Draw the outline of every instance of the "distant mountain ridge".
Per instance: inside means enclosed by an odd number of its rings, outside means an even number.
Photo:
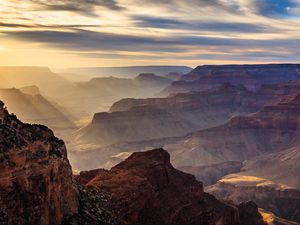
[[[55,105],[40,94],[31,95],[23,93],[21,90],[14,88],[8,88],[4,89],[0,89],[0,99],[4,101],[12,113],[19,115],[21,119],[29,123],[45,124],[51,127],[56,130],[63,129],[74,128],[75,126],[67,116],[58,108]],[[33,89],[36,91],[36,88]]]
[[[74,84],[75,86],[73,90],[68,93],[68,100],[65,102],[72,102],[73,106],[71,107],[76,107],[77,103],[76,98],[74,100],[74,96],[79,96],[77,97],[86,99],[81,108],[86,111],[90,114],[93,115],[97,110],[101,111],[106,110],[110,107],[113,102],[117,101],[125,97],[135,97],[146,98],[153,97],[167,86],[173,82],[170,79],[152,74],[146,73],[148,74],[141,74],[134,78],[103,77],[92,78],[92,79],[88,81],[76,82]]]
[[[44,90],[45,91],[51,91],[58,85],[64,85],[68,83],[68,81],[58,75],[54,73],[47,67],[0,67],[0,76],[1,82],[0,87],[5,88],[20,88],[26,86],[30,86],[35,85]]]
[[[258,89],[261,85],[266,84],[272,84],[288,82],[292,80],[300,80],[300,64],[262,64],[257,65],[209,65],[199,66],[194,69],[190,72],[182,76],[180,80],[174,82],[161,93],[168,94],[184,92],[205,90],[218,87],[219,86],[226,82],[230,82],[234,85],[238,85],[241,84],[250,89]]]
[[[65,78],[61,75],[53,72],[47,67],[0,67],[0,88],[23,88],[23,91],[31,94],[39,92],[50,100],[55,102],[61,105],[74,115],[74,117],[79,117],[92,115],[97,111],[107,110],[113,102],[117,101],[125,97],[152,97],[167,86],[172,83],[172,79],[164,77],[158,76],[152,73],[138,74],[132,78],[102,77],[98,77],[92,76],[93,78],[86,81],[76,82],[71,81]],[[80,104],[78,104],[78,99],[86,99]],[[88,73],[83,75],[88,78]]]
[[[57,70],[57,72],[65,74],[63,76],[70,79],[70,80],[74,79],[78,81],[86,81],[94,77],[103,77],[114,76],[122,78],[133,78],[142,73],[153,73],[159,75],[166,75],[173,72],[180,73],[184,74],[189,72],[193,69],[191,67],[183,66],[129,66],[127,67],[90,67],[76,68],[72,68]]]
[[[192,93],[180,94],[167,98],[131,99],[124,99],[114,104],[111,108],[109,112],[96,113],[91,124],[81,130],[79,134],[81,140],[97,144],[107,145],[125,141],[141,141],[145,140],[181,136],[197,130],[215,126],[226,122],[230,117],[236,113],[242,113],[256,112],[264,105],[268,98],[253,93],[242,87],[238,87],[227,84],[218,89],[199,93]]]
[[[84,128],[77,134],[80,141],[100,144],[103,146],[123,142],[140,141],[183,136],[196,131],[213,127],[218,126],[225,123],[234,116],[257,112],[267,104],[277,104],[281,97],[293,95],[299,93],[300,83],[294,82],[280,85],[266,85],[257,91],[250,91],[241,85],[235,86],[228,83],[223,85],[218,88],[206,91],[175,94],[171,96],[164,98],[132,99],[131,98],[123,99],[113,104],[108,112],[95,113],[92,123]]]

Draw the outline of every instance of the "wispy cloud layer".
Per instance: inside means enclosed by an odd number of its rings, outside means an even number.
[[[80,0],[76,1],[68,0],[25,0],[21,2],[16,0],[3,0],[0,4],[0,40],[6,51],[0,51],[0,59],[8,55],[17,55],[21,51],[20,59],[26,52],[39,51],[50,51],[55,55],[55,51],[69,55],[86,65],[102,65],[104,60],[106,65],[125,64],[161,64],[167,62],[172,64],[181,63],[195,65],[209,62],[213,63],[242,62],[269,62],[300,61],[300,47],[298,47],[300,39],[300,0],[192,0],[188,1],[178,0]],[[56,62],[57,66],[67,66]],[[36,56],[32,55],[32,62]]]

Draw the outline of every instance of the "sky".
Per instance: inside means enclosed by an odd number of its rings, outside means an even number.
[[[271,63],[285,62],[294,63],[300,62],[300,0],[21,0],[0,0],[0,66],[47,66],[55,68],[68,67],[151,65],[180,65],[195,66],[204,64]]]

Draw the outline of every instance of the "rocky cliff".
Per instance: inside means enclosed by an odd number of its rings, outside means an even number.
[[[82,172],[76,178],[77,182],[88,187],[96,187],[105,191],[111,195],[111,206],[118,215],[129,224],[144,225],[161,225],[176,224],[180,225],[187,224],[225,225],[244,224],[239,217],[244,213],[239,214],[239,210],[234,206],[223,203],[219,201],[212,196],[204,192],[202,184],[195,179],[192,175],[186,174],[175,169],[170,163],[170,157],[168,153],[161,149],[156,149],[151,151],[132,154],[128,159],[109,170],[97,170]],[[261,216],[254,220],[261,221]],[[248,221],[253,215],[252,213],[247,219]]]
[[[166,149],[171,152],[174,162],[176,166],[182,166],[191,165],[196,166],[205,165],[209,163],[218,163],[226,161],[242,161],[263,154],[277,152],[299,144],[300,126],[299,127],[300,104],[300,94],[282,100],[280,103],[270,106],[266,106],[259,112],[246,116],[241,116],[233,117],[229,122],[224,125],[209,129],[196,132],[192,135],[174,144],[166,145]]]
[[[161,93],[166,94],[195,91],[206,90],[217,87],[221,85],[226,82],[230,82],[235,85],[243,84],[250,89],[255,89],[259,88],[263,84],[271,84],[282,83],[287,82],[291,80],[299,80],[300,76],[300,64],[271,64],[269,65],[213,65],[199,66],[193,70],[189,73],[181,77],[179,81],[174,82]]]
[[[244,162],[244,166],[241,172],[234,175],[238,176],[245,176],[260,177],[273,182],[279,184],[284,188],[291,188],[300,189],[300,146],[298,145],[286,150],[274,153],[268,154],[263,155]]]
[[[266,95],[249,91],[241,86],[235,86],[226,84],[216,90],[193,93],[180,94],[167,98],[133,99],[124,99],[114,104],[108,113],[104,112],[95,114],[92,122],[78,133],[78,137],[79,142],[97,143],[103,146],[126,141],[140,141],[182,136],[195,131],[216,126],[223,124],[234,115],[256,112],[275,96]]]
[[[206,190],[222,199],[230,199],[236,202],[252,200],[256,202],[258,206],[272,212],[277,216],[300,223],[299,205],[300,203],[300,188],[299,161],[300,153],[299,146],[275,153],[267,154],[245,161],[241,172],[228,175],[222,178],[217,184],[211,186]]]
[[[134,153],[128,159],[114,167],[109,171],[101,169],[85,172],[81,172],[74,183],[71,167],[68,161],[66,149],[63,142],[54,136],[52,131],[45,126],[24,124],[13,115],[8,113],[3,103],[0,102],[0,214],[0,225],[95,225],[99,224],[108,225],[121,225],[125,224],[144,225],[184,225],[188,224],[223,225],[242,225],[249,221],[253,220],[259,224],[263,224],[261,217],[257,216],[257,210],[245,211],[240,209],[240,205],[236,206],[221,202],[211,195],[204,193],[202,183],[196,181],[194,176],[182,172],[173,168],[170,162],[170,156],[166,151],[159,149],[141,153]],[[244,215],[248,212],[247,219]]]
[[[77,213],[78,209],[78,204],[77,191],[73,181],[71,168],[67,158],[67,153],[63,142],[54,136],[51,130],[41,125],[31,125],[22,123],[13,115],[8,114],[2,102],[0,104],[0,202],[0,224],[7,225],[17,224],[23,225],[27,224],[46,225],[59,225],[66,219]]]

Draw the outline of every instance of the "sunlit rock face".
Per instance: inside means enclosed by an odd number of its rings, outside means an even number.
[[[245,184],[235,183],[230,183],[224,180],[208,188],[207,191],[215,196],[220,199],[230,200],[236,203],[247,201],[251,200],[255,202],[259,207],[274,213],[277,216],[295,222],[290,224],[296,224],[300,223],[300,216],[299,212],[300,202],[300,191],[295,189],[291,189],[281,190],[273,187],[263,186],[255,186],[244,183]],[[251,183],[250,179],[248,182]]]
[[[215,65],[200,66],[196,68],[189,73],[181,77],[179,81],[174,82],[161,93],[167,94],[193,91],[206,90],[217,87],[221,85],[226,82],[229,82],[235,85],[243,84],[245,86],[250,89],[255,89],[259,88],[263,84],[271,84],[282,83],[287,82],[291,80],[298,80],[300,77],[300,65],[296,64],[277,64],[273,65],[225,65],[221,66]]]
[[[90,187],[97,187],[105,191],[111,195],[111,206],[118,215],[129,224],[158,225],[179,224],[177,225],[190,224],[204,224],[211,225],[215,224],[226,225],[240,224],[238,211],[235,207],[224,204],[214,198],[214,197],[203,192],[202,183],[198,182],[192,175],[186,174],[175,169],[170,163],[170,157],[168,153],[161,149],[156,149],[151,151],[132,154],[128,159],[109,170],[98,170],[83,172],[76,178],[77,182]]]
[[[235,174],[241,176],[245,175],[255,177],[262,177],[274,183],[278,183],[281,188],[289,188],[300,189],[300,146],[298,145],[286,150],[275,153],[265,155],[254,158],[245,162],[241,173]]]
[[[46,225],[60,225],[63,221],[77,213],[78,207],[78,203],[77,190],[73,182],[71,166],[68,161],[67,156],[66,149],[63,142],[54,136],[52,131],[46,127],[39,125],[31,125],[20,122],[15,116],[11,115],[3,108],[4,104],[1,101],[0,106],[0,187],[0,224],[7,225],[18,224],[23,225],[27,224]]]
[[[276,216],[300,223],[299,211],[300,203],[300,173],[299,175],[300,165],[299,161],[300,153],[299,145],[290,149],[270,154],[266,154],[249,160],[245,161],[241,172],[228,175],[222,178],[218,183],[207,188],[206,190],[220,198],[225,199],[230,199],[236,202],[252,200],[256,202],[260,208],[273,212]]]
[[[168,151],[172,154],[173,160],[176,166],[183,166],[187,165],[194,166],[198,166],[213,163],[217,163],[234,160],[235,161],[242,161],[263,154],[277,152],[299,144],[300,137],[300,122],[299,124],[300,107],[299,94],[286,99],[275,105],[265,107],[260,111],[254,114],[247,116],[238,116],[233,118],[227,123],[221,126],[197,132],[190,136],[174,144],[170,144],[165,146]]]

